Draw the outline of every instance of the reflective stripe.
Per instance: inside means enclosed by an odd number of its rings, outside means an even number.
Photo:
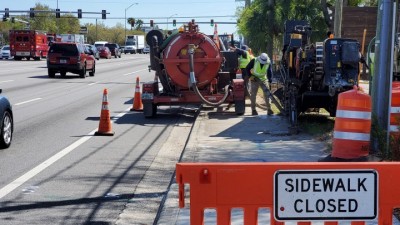
[[[346,132],[344,132],[334,131],[333,137],[339,139],[351,140],[360,141],[370,141],[370,134],[364,133]]]
[[[390,113],[400,113],[400,107],[391,107],[390,109]]]
[[[344,110],[337,110],[336,115],[336,117],[343,118],[363,119],[371,119],[371,112],[358,111]]]
[[[400,130],[399,129],[399,125],[391,125],[389,126],[390,132],[399,132]]]

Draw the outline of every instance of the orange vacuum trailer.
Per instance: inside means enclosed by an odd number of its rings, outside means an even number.
[[[142,93],[143,110],[145,117],[154,117],[157,113],[157,107],[161,105],[202,104],[216,107],[222,104],[234,104],[236,114],[241,115],[244,113],[245,105],[244,84],[243,79],[236,79],[237,60],[237,56],[235,52],[225,51],[221,51],[217,46],[213,39],[199,31],[198,26],[193,20],[169,36],[164,36],[162,32],[158,30],[152,30],[146,36],[147,43],[150,47],[150,69],[155,71],[155,77],[154,81],[143,84]],[[158,89],[161,83],[162,89]]]

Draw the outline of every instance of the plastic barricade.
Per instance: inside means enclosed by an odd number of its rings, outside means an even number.
[[[379,225],[392,224],[393,209],[400,207],[400,195],[398,189],[400,182],[397,175],[400,170],[400,163],[394,162],[368,162],[340,163],[328,162],[324,163],[306,162],[294,162],[282,163],[278,162],[274,163],[177,163],[176,168],[176,179],[179,186],[179,208],[185,208],[185,184],[189,184],[190,206],[190,225],[204,225],[204,210],[213,208],[216,212],[216,221],[218,225],[227,225],[232,223],[231,214],[233,208],[243,208],[243,225],[258,225],[258,213],[260,208],[269,208],[271,225],[282,225],[289,221],[302,225],[311,224],[316,221],[321,221],[326,225],[338,224],[342,220],[351,221],[351,225],[364,224],[368,220],[377,220]],[[311,196],[302,198],[301,187],[296,185],[302,182],[307,184],[307,178],[313,185],[307,189],[312,191]],[[321,183],[325,179],[338,183],[330,187],[332,192],[320,192],[322,188]],[[316,211],[309,214],[314,216],[305,217],[304,204],[310,200],[310,213],[314,206]],[[314,195],[327,199],[327,204],[322,208],[322,200],[318,199],[316,204],[311,203]],[[292,208],[296,209],[295,213],[290,213]],[[338,193],[346,189],[348,193]],[[346,197],[350,201],[347,208]],[[336,203],[336,199],[340,203],[334,207]]]

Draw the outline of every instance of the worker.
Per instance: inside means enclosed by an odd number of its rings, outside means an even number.
[[[240,49],[235,47],[230,47],[230,50],[236,52],[239,56],[238,61],[240,71],[241,70],[243,81],[244,79],[245,90],[245,94],[246,96],[250,96],[248,85],[248,81],[249,77],[247,71],[246,72],[246,67],[250,61],[251,59],[251,57],[248,51],[249,49],[250,48],[246,45],[242,45]]]
[[[261,53],[261,55],[251,60],[246,67],[246,72],[250,76],[249,80],[251,89],[250,97],[251,105],[252,115],[258,115],[256,108],[256,102],[257,92],[260,86],[262,88],[267,109],[267,115],[271,115],[274,113],[271,108],[270,100],[271,94],[269,87],[272,80],[272,72],[271,61],[266,53]],[[276,101],[273,103],[277,105]]]

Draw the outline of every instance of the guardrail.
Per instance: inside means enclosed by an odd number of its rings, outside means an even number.
[[[290,221],[305,225],[315,221],[323,221],[327,225],[337,224],[341,220],[352,221],[351,224],[365,224],[365,221],[376,220],[379,225],[392,224],[393,209],[400,207],[400,195],[398,190],[400,186],[400,180],[398,176],[400,169],[400,163],[394,162],[320,163],[310,162],[292,162],[288,163],[177,163],[176,168],[176,179],[179,186],[179,208],[185,207],[185,184],[190,184],[190,225],[202,225],[204,221],[204,210],[209,209],[215,209],[217,225],[224,225],[231,224],[232,209],[243,208],[243,224],[248,225],[258,224],[258,211],[263,208],[269,208],[271,216],[270,220],[272,225],[280,225]]]

